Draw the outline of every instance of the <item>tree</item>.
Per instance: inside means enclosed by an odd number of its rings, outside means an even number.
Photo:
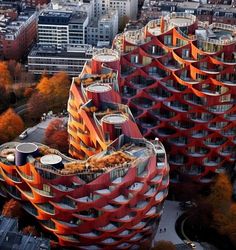
[[[208,202],[212,205],[214,209],[218,209],[222,212],[228,211],[229,208],[231,204],[232,190],[232,186],[228,177],[226,174],[219,174],[216,179],[215,183],[212,185],[211,192],[208,198],[207,197]]]
[[[2,215],[4,216],[13,218],[16,217],[18,218],[22,216],[22,211],[21,204],[17,201],[13,199],[10,200],[4,204],[2,211]]]
[[[176,250],[176,248],[174,244],[172,242],[168,241],[161,240],[159,241],[158,241],[152,249],[153,250]]]
[[[39,234],[35,227],[36,226],[29,226],[31,225],[28,226],[24,228],[23,228],[22,232],[24,233],[22,234],[37,236],[39,236]]]
[[[63,72],[59,72],[54,75],[50,78],[46,77],[42,77],[40,81],[37,86],[37,90],[44,96],[48,98],[50,105],[51,108],[56,107],[60,105],[66,104],[69,96],[70,81],[67,73]]]
[[[13,109],[10,108],[2,114],[0,116],[0,142],[3,143],[9,141],[13,139],[23,131],[24,127],[24,123],[19,115],[16,114]]]
[[[28,113],[29,118],[36,121],[40,120],[44,112],[45,113],[49,111],[49,109],[48,98],[39,93],[34,93],[30,98],[27,103]]]
[[[24,93],[25,94],[23,94],[25,98],[27,98],[31,97],[34,91],[35,90],[31,87],[27,87],[29,88],[25,88]]]
[[[49,123],[49,124],[46,130],[45,135],[45,144],[58,150],[64,153],[67,153],[69,148],[68,143],[68,137],[67,126],[63,119],[56,119]]]
[[[7,86],[11,85],[12,83],[12,81],[10,73],[7,66],[5,62],[0,62],[0,85]]]

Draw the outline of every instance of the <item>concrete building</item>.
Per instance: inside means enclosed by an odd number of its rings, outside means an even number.
[[[46,72],[51,75],[58,72],[63,71],[67,72],[69,75],[74,76],[79,74],[82,70],[87,60],[91,58],[93,53],[92,46],[88,45],[71,45],[63,46],[62,48],[58,49],[56,45],[36,45],[31,51],[28,57],[28,70],[36,75],[41,75]]]
[[[109,11],[109,13],[101,16],[98,20],[95,19],[88,24],[86,36],[87,38],[86,43],[89,44],[96,46],[100,43],[102,43],[106,42],[108,46],[111,45],[114,38],[118,32],[118,11],[116,10],[112,10],[114,11]]]
[[[0,171],[1,175],[0,188],[0,195],[8,195],[22,202],[23,208],[38,220],[41,225],[50,233],[57,237],[60,246],[69,248],[118,250],[119,249],[139,249],[141,245],[150,243],[157,229],[163,210],[163,203],[168,193],[169,177],[169,168],[165,150],[158,138],[154,140],[148,140],[142,136],[130,110],[126,105],[121,104],[121,98],[119,90],[120,64],[119,52],[109,49],[103,49],[95,52],[92,58],[84,65],[82,73],[78,77],[74,77],[72,81],[68,103],[69,120],[68,125],[70,152],[74,159],[64,155],[58,151],[41,144],[9,142],[0,146]],[[37,180],[33,185],[32,180]]]
[[[130,19],[135,19],[137,18],[138,8],[138,1],[136,0],[94,0],[94,12],[97,17],[99,17],[104,14],[111,10],[118,10],[119,20],[121,20],[121,22],[124,17],[128,17]]]
[[[33,7],[31,8],[41,7],[46,5],[51,1],[49,0],[23,0],[21,1],[23,6],[26,7]]]
[[[88,18],[87,13],[83,12],[79,12],[50,10],[45,10],[39,15],[38,26],[38,44],[50,44],[55,45],[60,49],[63,45],[72,44],[85,44],[85,38],[86,40],[85,31],[88,24]]]
[[[15,219],[2,216],[0,216],[0,249],[6,250],[9,249],[30,250],[47,250],[51,249],[50,246],[50,241],[46,239],[30,236],[32,235],[25,235],[20,232],[18,232],[18,221]]]
[[[12,59],[19,60],[28,53],[31,46],[36,41],[37,33],[37,16],[36,12],[29,11],[25,11],[20,13],[20,14],[15,20],[11,21],[11,17],[3,15],[0,16],[0,54],[2,57],[2,59]]]
[[[171,168],[171,180],[174,186],[190,182],[197,183],[197,188],[211,182],[216,174],[228,170],[233,169],[236,158],[235,146],[236,126],[235,114],[236,68],[236,26],[219,23],[210,24],[198,21],[196,17],[188,13],[181,13],[175,12],[157,20],[150,21],[144,28],[134,31],[129,31],[117,36],[114,42],[114,47],[121,52],[121,77],[120,86],[122,90],[124,103],[128,105],[146,138],[158,136],[168,150],[169,159]]]

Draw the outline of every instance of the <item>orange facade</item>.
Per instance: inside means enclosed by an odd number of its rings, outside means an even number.
[[[184,13],[172,13],[164,18],[149,22],[143,29],[136,31],[129,31],[119,35],[114,39],[113,48],[121,52],[121,79],[120,86],[124,103],[129,106],[143,135],[150,138],[157,137],[163,142],[169,155],[169,162],[171,166],[171,180],[175,183],[192,180],[204,183],[210,182],[215,173],[221,172],[232,167],[236,158],[235,150],[236,136],[235,123],[236,109],[235,105],[236,97],[236,26],[217,24],[208,25],[207,23],[197,22],[194,16]]]
[[[143,138],[128,107],[120,103],[121,99],[119,93],[119,55],[111,50],[101,50],[94,54],[93,59],[85,65],[84,70],[78,78],[74,78],[71,87],[68,108],[69,114],[68,129],[70,144],[70,153],[75,158],[69,158],[57,151],[41,144],[27,143],[8,143],[0,146],[0,195],[9,196],[22,202],[23,208],[37,219],[46,230],[56,236],[60,246],[72,247],[80,249],[122,249],[139,248],[141,244],[150,243],[158,226],[159,220],[163,210],[163,202],[168,193],[169,177],[169,168],[164,147],[159,140],[149,141]]]

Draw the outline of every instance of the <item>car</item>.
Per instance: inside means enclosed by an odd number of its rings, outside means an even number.
[[[193,249],[196,249],[196,245],[192,242],[188,240],[184,240],[184,243]]]
[[[26,130],[24,131],[19,135],[19,139],[21,140],[25,139],[28,135],[28,131]]]

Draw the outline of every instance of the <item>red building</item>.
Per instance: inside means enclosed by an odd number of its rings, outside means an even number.
[[[0,27],[0,53],[3,59],[12,59],[19,60],[28,53],[31,46],[36,41],[37,33],[37,17],[36,12],[32,13],[33,12],[27,13],[22,13],[18,16],[16,20],[12,21],[7,17],[2,20],[5,24],[3,27]]]
[[[160,20],[155,20],[148,23],[143,29],[136,31],[129,31],[117,36],[114,42],[114,48],[121,52],[121,82],[120,86],[124,103],[128,105],[145,138],[151,138],[158,137],[163,142],[169,155],[169,162],[171,166],[171,179],[173,183],[193,181],[205,183],[210,182],[216,173],[232,168],[236,158],[235,144],[236,132],[235,128],[236,122],[235,118],[236,112],[235,102],[236,98],[236,26],[214,23],[210,25],[201,22],[197,22],[195,16],[184,13],[173,13]]]
[[[156,231],[162,211],[164,200],[168,193],[169,171],[165,150],[159,140],[149,141],[143,138],[128,107],[120,103],[119,88],[119,57],[117,53],[111,50],[100,50],[94,54],[93,59],[87,63],[79,77],[73,79],[68,105],[69,117],[68,128],[71,154],[82,161],[67,157],[54,149],[32,143],[8,143],[0,146],[0,169],[1,195],[10,196],[21,201],[25,210],[38,219],[44,228],[58,237],[59,246],[74,247],[81,249],[128,249],[139,246],[150,241]]]
[[[29,7],[34,7],[32,8],[38,7],[42,7],[40,6],[46,5],[51,1],[49,0],[23,0],[22,2],[24,6]]]

